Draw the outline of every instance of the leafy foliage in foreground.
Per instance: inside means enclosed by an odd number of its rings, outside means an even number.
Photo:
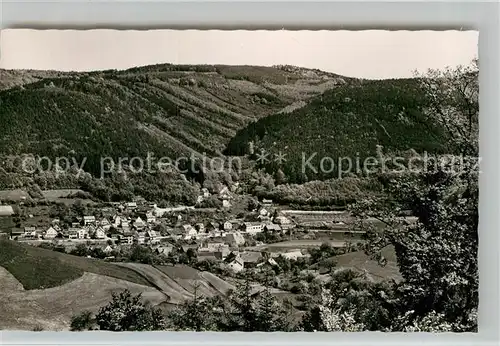
[[[100,309],[95,318],[96,323],[100,330],[115,331],[142,331],[161,330],[165,328],[165,321],[160,310],[151,306],[147,303],[143,302],[140,294],[134,296],[127,290],[122,292],[113,294],[112,301],[107,305]]]
[[[186,302],[167,316],[173,329],[178,330],[211,331],[243,331],[247,332],[258,331],[268,332],[279,331],[292,331],[292,326],[289,321],[290,310],[288,309],[266,290],[253,294],[250,282],[246,280],[237,286],[236,290],[229,292],[226,297],[200,298],[195,294],[193,300]]]
[[[403,279],[401,283],[392,285],[392,289],[383,300],[390,305],[393,322],[386,328],[395,331],[443,331],[466,332],[477,331],[477,317],[479,278],[478,273],[478,169],[475,165],[478,157],[478,70],[476,62],[470,66],[442,72],[430,71],[431,79],[424,80],[426,93],[435,102],[430,109],[435,113],[455,145],[465,157],[448,156],[436,157],[432,160],[421,160],[415,174],[384,173],[388,188],[387,195],[357,203],[353,210],[360,219],[359,227],[367,231],[369,240],[367,250],[384,262],[378,251],[389,243],[395,247],[398,264]],[[402,210],[410,210],[418,221],[410,224],[396,216]],[[367,222],[367,218],[376,218],[385,225],[383,232],[377,231]],[[338,321],[338,310],[329,310],[324,318]]]
[[[142,300],[141,295],[132,296],[128,290],[114,294],[111,302],[99,310],[95,317],[85,311],[72,317],[72,331],[92,329],[95,324],[100,330],[119,331],[140,331],[159,330],[208,331],[264,331],[268,332],[277,331],[291,331],[292,326],[289,322],[289,311],[280,304],[267,290],[261,292],[253,293],[248,281],[239,285],[235,291],[229,292],[227,296],[203,297],[198,296],[195,290],[193,299],[185,302],[165,315],[158,309],[151,306]]]
[[[90,330],[94,329],[95,325],[95,320],[91,311],[86,310],[76,315],[74,315],[71,319],[70,326],[70,330],[73,331],[81,331]]]

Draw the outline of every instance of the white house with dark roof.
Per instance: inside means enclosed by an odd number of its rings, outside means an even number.
[[[268,265],[272,267],[277,266],[278,266],[278,264],[273,258],[269,258],[263,262],[257,264],[256,267],[262,267]]]
[[[79,238],[79,228],[69,228],[67,232],[69,240],[70,239],[75,239]]]
[[[170,239],[178,240],[183,238],[184,236],[184,232],[182,228],[182,230],[177,228],[168,228],[167,231],[168,237],[172,238]]]
[[[146,227],[147,225],[142,219],[141,217],[137,217],[136,220],[135,220],[133,225],[138,229],[142,229]]]
[[[99,226],[103,228],[106,231],[110,229],[111,228],[111,224],[108,219],[104,217],[105,218],[102,218],[99,222]]]
[[[32,226],[28,226],[24,227],[24,236],[27,237],[33,236],[35,235],[36,227]]]
[[[118,228],[120,225],[121,227],[121,216],[117,215],[116,215],[113,220],[112,225],[113,227]]]
[[[58,233],[53,227],[49,227],[46,231],[44,237],[44,239],[53,239],[57,237]]]
[[[186,224],[182,226],[183,233],[184,235],[184,239],[187,240],[194,238],[197,238],[198,233],[194,227],[188,224]]]
[[[205,226],[201,221],[199,224],[198,222],[195,226],[199,234],[200,233],[205,233]]]
[[[94,234],[96,239],[104,239],[106,238],[106,234],[103,228],[101,227],[97,227],[95,230]]]
[[[284,216],[278,216],[274,218],[274,221],[275,223],[280,225],[282,229],[282,230],[286,230],[295,227],[295,224],[288,218]]]
[[[215,230],[211,230],[207,235],[206,234],[207,238],[211,238],[224,237],[229,233],[222,229],[213,229]]]
[[[148,230],[146,233],[146,236],[147,242],[152,244],[157,243],[159,242],[159,238],[156,231],[152,230]]]
[[[263,199],[262,204],[266,207],[271,207],[273,203],[274,202],[270,199]]]
[[[260,222],[245,222],[243,225],[243,227],[244,231],[250,234],[255,234],[259,233],[263,231],[263,224]]]
[[[77,231],[78,237],[80,239],[85,239],[89,237],[89,234],[87,229],[83,228],[79,228]]]
[[[227,231],[232,230],[233,226],[231,222],[229,221],[227,221],[223,223],[223,229]]]
[[[129,209],[133,210],[137,208],[137,203],[135,202],[130,202],[126,203],[126,208]]]
[[[158,254],[168,256],[169,253],[173,251],[174,248],[173,245],[167,244],[168,245],[164,245],[157,247],[154,251]]]
[[[120,237],[120,241],[125,243],[129,245],[133,244],[134,238],[134,236],[130,234],[125,234],[127,235],[123,235]]]
[[[96,222],[95,216],[90,215],[88,216],[84,216],[83,218],[83,222],[85,226],[93,224],[97,223]]]
[[[156,222],[156,218],[153,212],[152,211],[148,211],[146,214],[146,223],[151,224],[149,223],[154,223]]]
[[[231,197],[229,189],[227,186],[225,186],[221,188],[219,192],[219,196],[223,198],[229,198]]]
[[[146,240],[146,232],[136,232],[135,237],[134,237],[138,244],[145,244]]]
[[[227,263],[227,268],[232,271],[236,273],[241,272],[244,268],[244,262],[242,258],[238,254],[231,262]]]
[[[203,188],[201,189],[202,195],[203,198],[207,198],[210,197],[210,193],[208,189],[207,188]]]
[[[282,229],[280,225],[272,223],[269,223],[264,226],[264,230],[268,231],[269,232],[274,232],[278,233],[282,231]]]

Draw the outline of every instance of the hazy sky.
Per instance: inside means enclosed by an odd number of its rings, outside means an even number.
[[[1,49],[0,68],[13,69],[49,69],[67,71],[71,70],[82,71],[106,69],[125,69],[131,67],[158,63],[256,65],[288,64],[323,70],[354,77],[375,78],[409,77],[415,69],[423,71],[429,68],[439,68],[469,63],[478,53],[478,32],[472,31],[329,31],[264,31],[173,30],[127,31],[109,30],[46,30],[8,29],[1,32]]]

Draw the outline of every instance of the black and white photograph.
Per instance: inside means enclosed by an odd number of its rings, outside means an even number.
[[[0,31],[0,331],[71,331],[312,332],[477,332],[479,295],[478,255],[479,145],[479,75],[478,31],[468,30],[111,30],[41,30],[13,28]]]

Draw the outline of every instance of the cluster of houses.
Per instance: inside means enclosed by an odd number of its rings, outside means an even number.
[[[54,219],[49,226],[44,227],[34,226],[26,226],[21,230],[11,232],[11,236],[21,237],[25,239],[52,239],[57,238],[80,239],[106,239],[111,225],[107,219],[96,220],[95,216],[84,216],[80,221],[76,221],[67,227],[64,226],[59,219]]]
[[[227,269],[236,273],[240,272],[246,268],[258,268],[266,265],[273,266],[277,266],[278,264],[274,258],[281,256],[287,259],[295,260],[299,258],[309,256],[309,254],[301,250],[294,250],[286,252],[274,253],[265,253],[258,251],[246,251],[232,250],[228,244],[212,242],[197,248],[197,252],[198,260],[208,260],[223,261],[225,264]]]
[[[294,225],[286,216],[277,216],[273,217],[269,211],[272,201],[264,200],[255,222],[244,222],[240,220],[227,220],[221,223],[213,221],[192,223],[183,222],[181,211],[195,208],[191,207],[160,208],[155,204],[131,202],[125,203],[112,203],[111,207],[102,208],[98,211],[99,217],[88,215],[77,217],[69,225],[56,218],[43,227],[30,225],[20,229],[11,230],[11,238],[24,239],[52,239],[57,238],[111,240],[126,244],[156,244],[163,238],[178,240],[185,240],[222,239],[230,246],[241,246],[245,241],[243,234],[254,235],[263,231],[278,232],[285,231]],[[177,215],[176,221],[172,221],[172,215]],[[160,223],[165,227],[157,227]]]
[[[66,223],[56,218],[44,227],[28,226],[11,232],[11,238],[31,240],[46,239],[89,239],[106,241],[111,240],[116,244],[142,244],[150,247],[159,254],[168,255],[175,247],[168,241],[186,240],[186,247],[195,250],[199,260],[206,260],[211,259],[224,262],[231,271],[238,272],[258,262],[273,265],[273,259],[269,258],[262,262],[262,256],[261,252],[239,251],[246,242],[246,238],[256,235],[264,231],[276,233],[286,231],[296,225],[286,216],[272,214],[272,201],[264,199],[253,222],[246,222],[240,219],[234,219],[218,222],[212,220],[190,223],[183,219],[182,211],[195,208],[190,207],[160,208],[155,204],[133,202],[123,203],[111,203],[111,206],[96,211],[95,215],[86,215],[76,218],[70,223]],[[230,206],[230,194],[227,190],[221,191],[225,207]],[[210,197],[208,190],[203,189],[201,198]],[[114,246],[107,245],[105,252],[111,252]]]
[[[299,258],[309,256],[309,253],[299,250],[294,250],[286,252],[274,253],[270,253],[252,250],[241,250],[233,246],[223,239],[210,239],[197,244],[188,245],[182,246],[183,251],[190,249],[196,252],[198,261],[210,260],[224,264],[227,269],[235,273],[240,272],[246,268],[258,268],[266,265],[273,266],[278,265],[274,258],[281,256],[285,258],[295,260]],[[174,245],[167,243],[163,243],[154,247],[155,252],[166,256],[175,249]]]

